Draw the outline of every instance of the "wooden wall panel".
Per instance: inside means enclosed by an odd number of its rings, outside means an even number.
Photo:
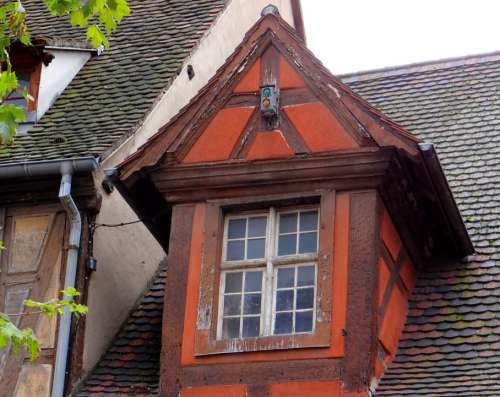
[[[41,343],[42,351],[42,364],[47,367],[36,367],[24,362],[24,357],[13,355],[9,348],[2,351],[0,362],[0,396],[44,395],[44,386],[50,390],[52,367],[55,357],[56,319],[48,319],[37,314],[31,315],[16,315],[25,311],[23,301],[28,298],[41,301],[55,297],[61,288],[60,275],[65,254],[64,247],[66,215],[55,206],[46,207],[12,208],[7,211],[5,226],[5,242],[9,255],[2,255],[0,278],[0,311],[12,314],[13,321],[20,327],[29,327],[34,329]],[[16,254],[17,249],[20,253]]]
[[[379,225],[377,216],[378,212],[378,199],[376,191],[351,193],[350,216],[349,272],[346,335],[345,369],[344,378],[346,391],[360,391],[366,389],[370,383],[375,360],[377,323],[376,319],[377,307],[376,303],[377,285],[377,267],[379,243],[378,234]]]

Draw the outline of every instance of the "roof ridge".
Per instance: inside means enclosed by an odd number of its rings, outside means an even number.
[[[442,58],[426,61],[405,64],[386,67],[373,69],[363,70],[355,72],[336,75],[345,83],[351,83],[359,81],[364,81],[380,79],[414,73],[421,73],[430,71],[447,69],[461,66],[484,63],[496,61],[500,60],[500,51],[496,51],[486,53],[474,54],[456,57]]]

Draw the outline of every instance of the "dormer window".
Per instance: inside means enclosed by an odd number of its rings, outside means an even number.
[[[314,331],[314,316],[316,297],[316,272],[318,245],[318,227],[319,211],[317,207],[288,208],[282,209],[271,207],[265,212],[234,214],[226,216],[224,224],[224,246],[221,267],[221,276],[218,335],[219,339],[245,338],[264,336],[309,333]]]
[[[38,95],[41,69],[41,64],[38,64],[29,69],[25,69],[16,70],[16,74],[18,81],[18,88],[8,96],[5,102],[21,107],[25,110],[26,120],[19,124],[17,134],[23,134],[27,132],[36,121],[37,99]],[[28,102],[23,96],[23,92],[24,88],[31,98]]]

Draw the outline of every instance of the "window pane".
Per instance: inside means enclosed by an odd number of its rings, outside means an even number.
[[[303,289],[298,289],[297,292],[297,297],[296,308],[299,309],[304,309],[313,308],[314,302],[314,288],[307,288]]]
[[[228,223],[228,238],[231,239],[240,238],[244,238],[245,236],[246,223],[246,219],[231,219]]]
[[[266,229],[267,219],[266,217],[259,217],[257,218],[250,218],[248,222],[249,222],[248,229],[248,237],[265,237],[266,233]]]
[[[295,268],[289,268],[278,268],[277,287],[280,288],[289,288],[294,286],[295,272]]]
[[[238,240],[236,241],[228,241],[227,246],[227,253],[226,258],[228,261],[243,260],[244,258],[244,247],[245,245],[243,240]]]
[[[257,259],[264,258],[265,256],[265,239],[263,238],[261,239],[254,239],[248,240],[247,244],[247,259]]]
[[[303,254],[304,253],[313,253],[317,252],[317,234],[318,233],[315,232],[311,233],[304,233],[299,235],[299,253]]]
[[[254,271],[250,272],[247,272],[245,276],[245,290],[246,292],[253,291],[261,291],[262,287],[262,272],[260,271]]]
[[[238,338],[239,336],[240,319],[238,318],[227,318],[223,320],[223,337],[226,339],[234,338]]]
[[[226,293],[237,292],[241,292],[242,288],[242,272],[232,272],[230,273],[226,273],[225,286],[225,291]]]
[[[293,310],[294,291],[292,290],[286,290],[282,291],[277,291],[276,300],[276,311],[291,310]]]
[[[318,212],[316,211],[310,211],[306,212],[302,212],[300,215],[300,231],[316,231],[318,226]]]
[[[261,310],[261,294],[248,294],[244,296],[244,314],[260,314]]]
[[[283,235],[279,237],[278,248],[278,254],[279,256],[286,255],[291,255],[296,254],[296,234],[293,234],[289,235]]]
[[[312,311],[308,311],[304,312],[300,312],[296,313],[295,333],[296,332],[308,332],[312,331],[312,327],[313,313]]]
[[[26,108],[27,104],[25,100],[26,99],[21,98],[19,99],[7,99],[5,102],[6,104],[15,105],[19,107]]]
[[[299,286],[303,286],[314,285],[315,283],[315,267],[313,266],[305,266],[303,267],[299,267],[298,270],[298,276],[297,285]]]
[[[279,224],[279,233],[291,233],[296,232],[297,228],[297,213],[290,213],[288,214],[282,214],[280,215]]]
[[[243,337],[255,337],[259,336],[260,332],[260,317],[248,317],[243,319]]]
[[[224,315],[239,315],[241,312],[241,297],[240,293],[235,295],[228,295],[224,296]]]
[[[276,314],[274,330],[274,334],[283,334],[292,333],[292,328],[293,322],[292,324],[293,318],[292,320],[293,313],[280,313]]]

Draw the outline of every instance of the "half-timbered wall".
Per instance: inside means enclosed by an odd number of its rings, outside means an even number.
[[[28,298],[40,301],[46,301],[56,297],[62,288],[62,277],[64,277],[64,269],[66,217],[64,210],[56,205],[0,209],[0,239],[3,239],[6,249],[1,253],[0,270],[0,312],[8,313],[19,328],[30,327],[35,331],[42,348],[41,355],[36,363],[31,363],[22,353],[17,355],[12,352],[10,347],[0,351],[0,396],[13,397],[50,396],[53,367],[55,360],[57,325],[56,316],[51,319],[37,314],[21,314],[27,311],[22,304]]]
[[[180,392],[182,397],[215,396],[307,396],[314,391],[314,396],[366,396],[378,362],[376,351],[379,343],[394,344],[386,348],[392,355],[404,321],[407,294],[402,302],[390,296],[385,305],[389,307],[382,314],[380,298],[388,288],[389,282],[381,264],[385,247],[397,250],[397,258],[404,249],[376,192],[368,191],[335,192],[332,212],[321,218],[321,234],[320,255],[330,256],[328,281],[318,293],[320,301],[328,287],[332,295],[328,301],[331,325],[327,342],[319,346],[286,346],[285,337],[274,336],[252,351],[243,352],[234,344],[236,350],[218,354],[198,350],[200,338],[210,344],[210,323],[217,315],[217,293],[212,292],[218,284],[219,271],[217,266],[211,267],[210,262],[219,263],[220,253],[217,242],[221,235],[217,232],[222,208],[232,200],[175,205],[173,213],[171,252],[167,274],[161,379],[163,396],[176,396]],[[410,283],[411,264],[405,260],[400,268],[401,278]],[[397,305],[404,305],[403,313]],[[400,291],[395,287],[390,291]]]
[[[379,343],[375,368],[375,380],[380,379],[385,370],[394,358],[407,315],[408,309],[408,301],[416,280],[416,270],[396,230],[386,209],[383,208],[380,230],[380,254],[378,262],[379,273],[378,280],[378,337]]]

